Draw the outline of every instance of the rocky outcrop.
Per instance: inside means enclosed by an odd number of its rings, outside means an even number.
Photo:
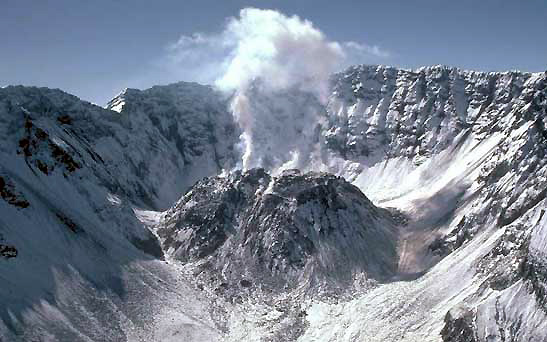
[[[545,94],[546,72],[537,74],[516,72],[492,73],[468,71],[442,66],[426,67],[415,70],[398,69],[393,67],[360,65],[352,67],[333,77],[333,90],[328,107],[329,121],[325,134],[328,146],[348,159],[370,164],[387,158],[400,157],[412,158],[416,163],[451,146],[458,135],[465,131],[470,131],[483,138],[510,127],[514,130],[519,121],[507,120],[507,115],[517,111],[516,117],[538,122],[538,128],[545,116]]]
[[[473,312],[468,312],[457,317],[453,317],[451,313],[447,312],[445,319],[445,324],[441,332],[442,340],[445,342],[478,342],[475,331],[476,329],[473,322],[474,316]]]
[[[0,235],[0,256],[6,259],[14,258],[17,257],[18,252],[15,246],[4,244],[5,241],[1,233]]]
[[[165,86],[156,86],[145,90],[127,89],[108,103],[107,108],[119,112],[116,116],[122,126],[123,134],[119,134],[123,147],[123,153],[110,157],[109,162],[121,169],[129,165],[144,189],[153,201],[154,206],[165,209],[172,205],[186,190],[201,178],[218,174],[225,168],[232,168],[239,156],[235,148],[240,132],[229,109],[229,99],[211,87],[194,83],[181,82]]]
[[[27,208],[30,204],[23,196],[22,194],[18,193],[13,184],[9,183],[4,177],[0,176],[0,196],[3,200],[12,205],[19,208]]]
[[[390,213],[373,205],[358,189],[341,178],[329,174],[313,173],[302,174],[296,170],[288,170],[277,176],[272,176],[262,169],[254,169],[243,173],[239,171],[225,177],[207,178],[199,182],[167,212],[158,232],[167,253],[176,259],[186,262],[197,262],[201,270],[207,274],[212,272],[226,284],[245,287],[254,286],[277,288],[301,286],[305,282],[308,286],[331,285],[335,286],[350,285],[357,278],[381,280],[391,276],[396,269],[395,230],[396,224]]]

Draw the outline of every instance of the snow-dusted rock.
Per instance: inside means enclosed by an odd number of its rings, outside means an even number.
[[[180,82],[166,86],[156,86],[146,90],[127,89],[111,101],[107,107],[119,111],[118,120],[122,127],[121,137],[113,139],[121,141],[121,147],[109,159],[109,163],[124,171],[130,165],[133,173],[138,176],[131,180],[140,184],[156,208],[165,209],[172,205],[185,191],[197,181],[204,177],[218,174],[224,169],[233,167],[238,155],[235,149],[240,133],[229,110],[229,100],[208,86],[191,83]],[[104,141],[100,146],[105,150],[116,141]]]
[[[396,248],[396,222],[387,210],[375,207],[357,188],[341,178],[327,174],[313,173],[302,174],[296,170],[287,170],[277,177],[272,177],[262,169],[253,169],[243,173],[237,172],[226,177],[207,178],[197,183],[174,207],[167,211],[159,226],[158,233],[168,254],[176,259],[186,262],[196,261],[206,280],[212,275],[226,286],[256,286],[274,289],[293,289],[297,287],[350,287],[356,279],[386,281],[396,272],[397,257]]]
[[[349,68],[344,72],[333,76],[333,91],[328,107],[330,123],[326,135],[329,147],[341,153],[345,158],[370,164],[389,158],[402,156],[410,158],[416,163],[449,147],[462,131],[469,130],[480,138],[484,138],[510,125],[511,112],[537,111],[545,92],[545,73],[534,74],[517,72],[491,73],[468,71],[442,66],[426,67],[415,70],[404,70],[391,67],[362,65]]]
[[[156,236],[135,217],[134,208],[166,208],[195,180],[218,172],[223,159],[215,155],[217,145],[228,148],[238,135],[222,123],[231,117],[225,106],[225,102],[208,87],[183,83],[172,86],[166,93],[180,94],[164,97],[148,97],[152,107],[159,101],[158,112],[143,113],[137,109],[148,102],[146,95],[133,100],[135,110],[133,114],[120,113],[93,105],[59,90],[19,86],[0,89],[0,246],[0,340],[7,341],[47,339],[58,340],[149,340],[156,334],[154,316],[170,309],[158,303],[178,287],[185,288],[176,278],[174,271],[162,262],[163,254]],[[206,324],[196,319],[187,323],[186,336],[193,336],[192,330],[207,330]],[[191,311],[200,306],[199,301],[187,305],[174,300],[173,305],[186,307]],[[131,305],[138,300],[142,305]],[[185,144],[177,142],[185,138]]]

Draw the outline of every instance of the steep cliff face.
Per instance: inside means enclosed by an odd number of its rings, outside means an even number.
[[[121,133],[114,113],[82,101],[75,97],[57,90],[41,88],[7,87],[0,90],[0,134],[3,138],[0,150],[2,182],[6,226],[14,225],[11,219],[20,214],[29,220],[34,216],[33,212],[42,206],[74,233],[83,232],[74,221],[78,211],[89,211],[105,220],[111,215],[111,203],[123,203],[120,198],[133,200],[138,204],[149,202],[150,196],[144,192],[142,184],[135,181],[136,175],[130,180],[116,177],[122,172],[109,165],[108,159],[112,157],[111,150],[105,153],[102,149],[106,140],[117,141],[113,137]],[[132,224],[120,224],[121,235],[133,241],[156,240],[148,230],[133,226],[136,221],[132,219]],[[126,205],[125,214],[133,217],[130,207]],[[156,244],[154,255],[162,255]],[[17,232],[25,235],[20,227]],[[116,149],[117,145],[111,144],[112,149]],[[132,171],[124,170],[126,174]]]
[[[145,91],[128,89],[110,102],[109,108],[117,109],[120,113],[93,105],[61,91],[44,88],[7,87],[0,90],[5,143],[1,147],[7,154],[16,151],[23,155],[29,166],[44,173],[52,172],[56,168],[63,167],[68,173],[82,167],[84,163],[92,169],[111,190],[129,198],[140,205],[159,209],[168,207],[196,181],[205,176],[219,173],[222,169],[230,166],[234,159],[233,147],[238,140],[239,132],[227,107],[228,101],[210,87],[183,82],[167,86],[155,87]],[[35,153],[40,154],[42,149],[54,159],[51,165],[45,165]]]
[[[156,86],[146,90],[127,89],[111,101],[106,107],[119,112],[119,119],[123,129],[123,148],[109,161],[122,171],[129,163],[137,174],[136,181],[148,181],[143,186],[151,196],[157,208],[165,209],[172,205],[188,188],[203,177],[218,174],[224,169],[229,169],[234,166],[239,154],[236,150],[236,145],[239,140],[240,131],[229,111],[229,99],[210,87],[192,83],[181,82],[165,86]]]
[[[483,139],[514,125],[519,125],[519,119],[534,120],[545,107],[541,105],[545,100],[545,74],[536,74],[516,72],[490,73],[467,71],[442,66],[426,67],[415,70],[404,70],[390,67],[361,65],[353,67],[333,77],[333,94],[328,106],[330,123],[326,136],[330,147],[344,155],[346,159],[370,163],[401,156],[411,158],[417,163],[448,148],[455,142],[455,138],[465,130]]]
[[[437,191],[454,191],[465,197],[473,194],[473,201],[467,215],[458,222],[458,230],[452,234],[471,235],[492,220],[499,226],[509,225],[545,198],[547,130],[547,73],[486,73],[462,71],[454,68],[432,67],[411,71],[385,67],[359,66],[351,68],[334,78],[334,91],[329,104],[329,126],[325,133],[327,146],[346,161],[341,172],[356,179],[355,183],[368,190],[367,194],[381,201],[388,201],[402,194],[416,193],[420,185],[426,184]],[[408,182],[397,184],[400,178],[407,178]],[[383,177],[386,183],[378,182],[378,177]]]
[[[0,223],[0,276],[2,284],[0,291],[0,339],[8,341],[40,339],[47,335],[56,340],[135,340],[140,333],[150,337],[152,318],[146,318],[144,311],[161,311],[152,292],[167,294],[173,285],[170,271],[163,264],[164,255],[156,236],[136,218],[134,208],[166,208],[184,192],[194,179],[218,172],[221,160],[215,156],[216,141],[209,138],[226,118],[231,118],[222,100],[208,87],[189,84],[179,84],[164,92],[180,94],[181,99],[190,97],[185,106],[190,123],[176,113],[176,104],[168,102],[176,98],[167,96],[163,101],[163,121],[153,123],[154,111],[149,116],[138,110],[131,114],[120,113],[95,106],[59,90],[28,87],[8,87],[0,89]],[[179,135],[185,136],[192,149],[183,145],[179,150],[175,137]],[[217,136],[231,145],[229,135],[234,133],[228,129]],[[131,301],[144,296],[142,307],[130,306]],[[142,268],[150,268],[148,275],[142,273]],[[142,96],[139,103],[147,101]],[[163,281],[158,288],[158,278]]]
[[[330,126],[325,133],[327,145],[343,161],[338,168],[378,204],[400,208],[411,218],[407,230],[401,233],[400,248],[401,266],[408,267],[409,252],[412,263],[430,271],[414,289],[432,294],[424,306],[432,310],[450,311],[444,318],[433,314],[418,319],[423,328],[436,325],[431,322],[445,320],[441,334],[444,341],[522,340],[545,340],[544,318],[547,311],[544,302],[545,277],[541,249],[545,248],[542,217],[545,206],[547,135],[545,131],[547,112],[547,74],[470,72],[444,67],[431,67],[412,71],[383,67],[357,66],[334,78],[334,90],[328,109]],[[431,335],[439,329],[437,325],[428,335],[418,332],[404,335],[408,340],[424,338],[435,340]],[[458,286],[441,288],[428,282],[434,274],[437,281]],[[397,340],[403,336],[393,333],[376,335]],[[531,322],[530,329],[523,326],[523,321]],[[372,300],[364,296],[362,304]],[[447,302],[447,298],[460,298]],[[365,315],[370,321],[376,318]]]

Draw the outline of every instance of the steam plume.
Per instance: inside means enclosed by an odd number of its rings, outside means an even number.
[[[234,94],[231,107],[234,117],[243,131],[241,138],[242,169],[260,166],[271,169],[293,167],[302,168],[318,148],[317,133],[318,125],[324,117],[324,105],[327,100],[329,77],[347,62],[365,54],[386,55],[377,47],[372,47],[354,42],[340,43],[328,40],[323,33],[309,21],[296,16],[288,16],[274,10],[247,8],[240,11],[239,17],[229,19],[223,31],[217,34],[197,34],[181,37],[178,42],[170,47],[172,60],[178,63],[200,64],[193,70],[199,70],[204,77],[201,81],[209,81],[215,75],[214,82],[220,89]]]

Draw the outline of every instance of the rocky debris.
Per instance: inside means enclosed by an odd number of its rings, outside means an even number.
[[[478,342],[479,340],[475,333],[475,328],[473,322],[474,316],[473,312],[469,311],[457,317],[453,317],[450,312],[447,313],[444,320],[445,325],[441,331],[442,340],[445,342]]]
[[[523,277],[523,279],[527,280],[531,290],[532,290],[535,295],[536,300],[545,313],[547,313],[547,263],[543,260],[539,260],[529,256],[523,260],[521,266],[519,275]]]
[[[57,218],[73,233],[76,233],[83,232],[83,228],[82,230],[75,222],[65,215],[60,213],[56,213]]]
[[[386,210],[375,207],[357,188],[339,177],[322,173],[310,173],[302,174],[293,170],[274,178],[262,169],[253,169],[246,172],[237,171],[229,176],[207,178],[199,182],[168,212],[157,230],[167,253],[180,260],[187,262],[198,262],[200,269],[223,279],[220,288],[236,286],[248,287],[255,284],[275,288],[296,286],[296,280],[312,283],[350,284],[356,274],[366,274],[372,279],[381,279],[393,273],[396,267],[395,234],[395,222],[391,214]],[[252,284],[246,280],[252,278]]]
[[[1,256],[7,259],[14,258],[16,257],[18,253],[17,249],[13,246],[6,245],[2,244],[0,244],[0,256]]]
[[[150,234],[149,238],[143,239],[136,239],[138,238],[131,239],[131,243],[136,247],[145,253],[164,261],[164,253],[158,240],[154,235]]]
[[[1,233],[0,236],[0,256],[5,258],[7,259],[14,258],[17,256],[18,252],[15,246],[7,245],[4,244],[4,239]]]
[[[39,127],[35,126],[29,116],[26,116],[24,126],[24,135],[19,141],[19,146],[20,150],[17,152],[23,154],[28,165],[34,164],[41,172],[47,175],[54,171],[58,167],[64,167],[63,173],[65,177],[69,174],[75,171],[81,167],[80,163],[76,162],[72,156],[64,148],[60,146],[51,139],[48,133]]]
[[[453,251],[453,246],[449,243],[444,238],[440,237],[438,237],[428,246],[428,250],[436,256],[444,257]]]
[[[266,324],[266,323],[275,327],[273,331],[271,331],[269,335],[264,338],[264,342],[291,341],[297,341],[300,336],[305,332],[309,325],[306,319],[306,311],[302,309],[298,303],[287,301],[285,302],[281,301],[276,303],[274,307],[277,314],[276,317],[268,322],[262,322],[262,324]]]
[[[506,228],[502,236],[496,242],[492,250],[488,253],[478,262],[477,269],[479,272],[487,276],[487,283],[492,289],[500,291],[507,288],[522,278],[523,267],[525,267],[529,241],[530,237],[530,228],[523,224],[517,223]]]
[[[14,185],[10,183],[4,178],[0,175],[0,196],[8,203],[19,208],[27,208],[30,204],[23,196],[22,194],[18,193],[15,189]]]

